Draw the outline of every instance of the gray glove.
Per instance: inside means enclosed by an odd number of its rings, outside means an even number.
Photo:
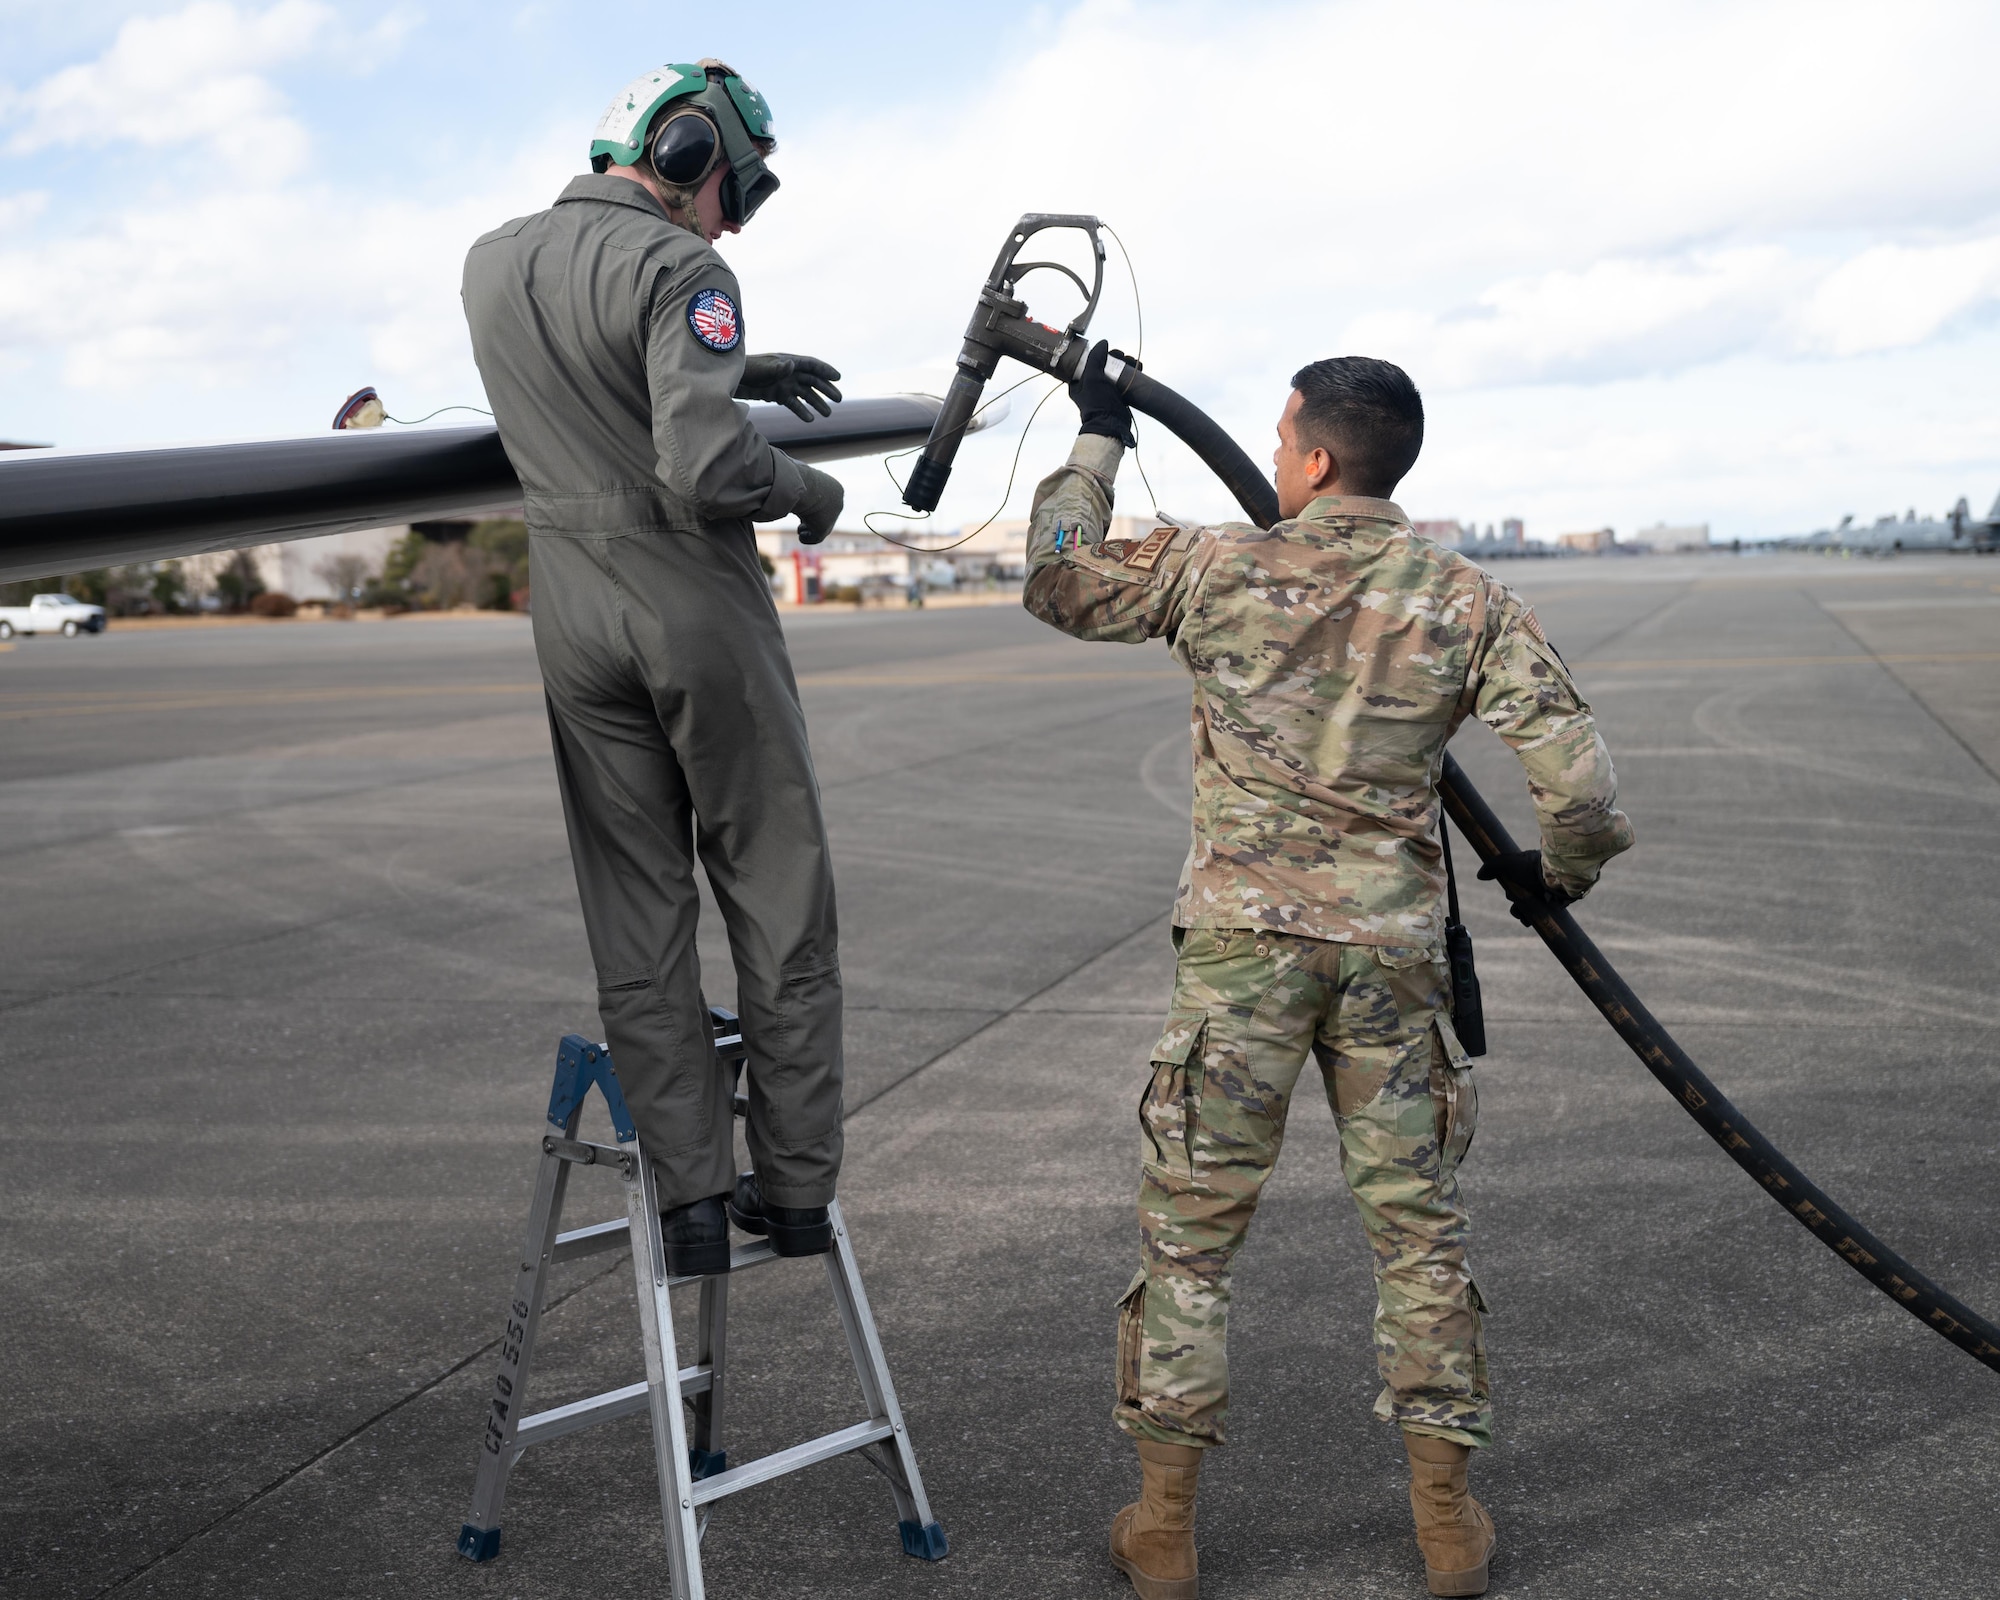
[[[747,356],[744,373],[734,394],[737,399],[782,404],[805,422],[813,420],[809,406],[821,416],[830,416],[830,403],[840,403],[842,396],[834,381],[841,376],[838,370],[817,358],[779,353]]]
[[[808,465],[800,464],[799,468],[805,479],[805,487],[794,507],[799,523],[800,544],[815,545],[823,541],[833,529],[844,504],[844,488],[839,480]]]

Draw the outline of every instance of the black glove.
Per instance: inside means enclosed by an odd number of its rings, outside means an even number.
[[[1524,925],[1531,925],[1537,916],[1549,909],[1574,904],[1581,896],[1549,883],[1544,873],[1542,853],[1536,849],[1526,849],[1500,856],[1482,866],[1477,875],[1479,879],[1498,882],[1509,891],[1509,912]]]
[[[813,357],[773,353],[746,357],[744,374],[734,394],[737,399],[783,404],[803,421],[813,420],[808,405],[822,417],[830,415],[830,402],[839,403],[843,397],[834,382],[842,375],[832,366]]]
[[[1129,448],[1136,446],[1131,409],[1115,383],[1105,373],[1107,354],[1135,367],[1139,365],[1121,352],[1110,350],[1106,341],[1099,341],[1089,352],[1077,378],[1068,385],[1069,393],[1080,414],[1079,433],[1117,439]]]
[[[800,470],[806,479],[805,488],[794,507],[799,523],[799,543],[806,545],[816,545],[823,541],[833,529],[844,504],[844,488],[839,480],[810,466],[800,464]]]

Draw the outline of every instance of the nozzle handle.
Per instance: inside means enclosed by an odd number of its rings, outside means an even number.
[[[1105,260],[1099,220],[1092,215],[1030,213],[1020,217],[996,259],[968,325],[955,376],[924,449],[911,472],[903,493],[904,503],[920,513],[934,510],[946,485],[960,440],[971,424],[983,389],[1004,354],[1067,380],[1074,377],[1087,346],[1083,339],[1102,292]],[[1085,297],[1084,309],[1062,330],[1029,320],[1026,305],[1013,297],[1017,280],[1036,270],[1052,270],[1070,279]],[[1027,240],[1044,231],[1065,229],[1083,231],[1090,243],[1095,274],[1090,284],[1061,263],[1017,260]]]
[[[958,446],[977,409],[986,379],[960,366],[946,394],[926,445],[911,471],[903,496],[905,504],[919,512],[934,511],[949,478]]]

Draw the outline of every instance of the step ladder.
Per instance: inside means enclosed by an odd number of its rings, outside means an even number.
[[[509,1300],[500,1364],[480,1452],[471,1515],[459,1533],[457,1551],[475,1562],[497,1557],[507,1476],[527,1447],[642,1411],[650,1414],[673,1600],[704,1600],[700,1545],[715,1501],[849,1451],[861,1453],[886,1476],[896,1503],[902,1547],[908,1555],[935,1562],[947,1555],[947,1537],[931,1512],[838,1202],[830,1206],[834,1247],[822,1258],[869,1415],[860,1423],[745,1463],[729,1466],[723,1440],[729,1276],[777,1258],[767,1239],[732,1248],[730,1275],[684,1277],[667,1274],[654,1173],[642,1150],[606,1046],[572,1033],[559,1046],[540,1168],[522,1257]],[[632,1253],[646,1376],[643,1381],[524,1417],[538,1327],[550,1270],[559,1263],[629,1247]],[[558,1231],[569,1178],[577,1167],[615,1168],[624,1184],[629,1216],[566,1232]],[[668,1293],[686,1284],[700,1285],[694,1364],[679,1367]],[[617,1142],[610,1147],[577,1139],[584,1099],[594,1083],[607,1103]],[[719,1069],[743,1070],[744,1046],[737,1017],[722,1007],[711,1007]],[[745,1114],[744,1096],[732,1095],[736,1115]]]

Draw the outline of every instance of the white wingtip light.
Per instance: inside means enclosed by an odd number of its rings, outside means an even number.
[[[337,412],[332,425],[334,431],[375,428],[381,426],[386,417],[386,410],[374,387],[366,386],[348,397]]]

